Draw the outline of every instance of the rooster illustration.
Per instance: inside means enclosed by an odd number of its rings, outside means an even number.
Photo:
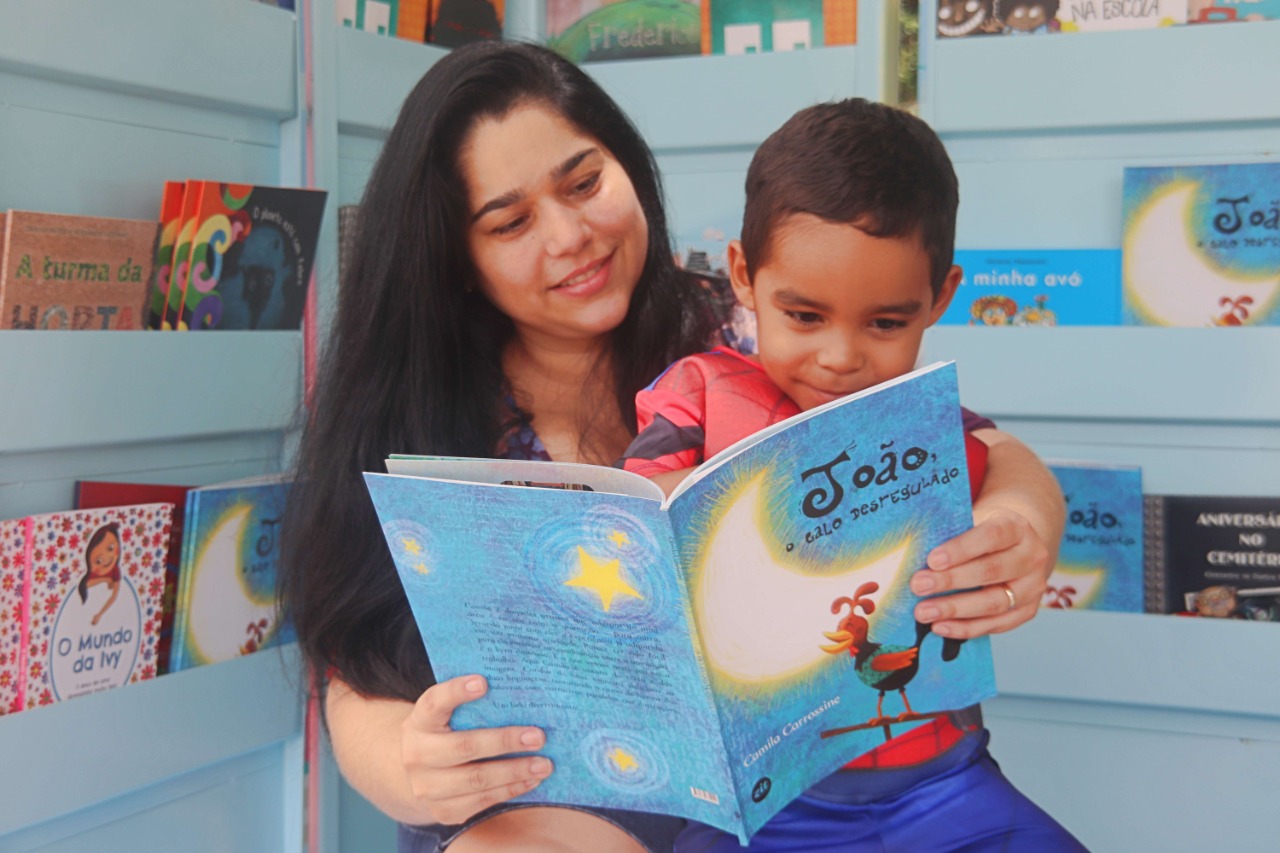
[[[866,597],[880,589],[876,582],[859,585],[853,597],[841,597],[832,602],[831,612],[837,615],[846,604],[850,612],[841,619],[835,632],[824,632],[824,636],[833,641],[835,645],[823,645],[821,650],[834,655],[847,651],[854,659],[856,671],[862,683],[879,692],[876,717],[860,728],[885,726],[887,736],[889,723],[921,719],[934,714],[918,714],[910,707],[905,688],[918,672],[920,645],[931,630],[928,624],[916,622],[916,639],[914,645],[908,646],[875,643],[868,640],[869,622],[858,610],[869,616],[875,611],[875,603]],[[898,690],[906,711],[896,717],[884,717],[883,708],[885,693]],[[962,640],[945,639],[942,656],[944,661],[953,660],[958,654]]]

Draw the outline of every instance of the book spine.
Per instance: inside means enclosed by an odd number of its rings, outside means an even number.
[[[1163,497],[1156,495],[1148,495],[1143,498],[1144,552],[1144,602],[1146,612],[1160,614],[1171,612],[1167,598],[1166,564],[1166,540],[1164,526],[1164,508]]]
[[[26,687],[28,675],[31,613],[31,595],[33,580],[34,542],[34,518],[29,516],[23,520],[23,532],[24,546],[22,576],[21,578],[22,594],[19,617],[20,623],[20,643],[18,651],[18,670],[16,703],[19,708],[26,708]]]
[[[198,494],[195,489],[187,493],[184,515],[184,520],[180,562],[175,600],[168,672],[175,673],[189,666],[187,657],[188,609],[194,580],[192,574],[195,559]]]

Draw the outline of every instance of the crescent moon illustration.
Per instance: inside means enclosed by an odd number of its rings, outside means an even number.
[[[709,666],[728,676],[746,682],[762,682],[795,675],[816,664],[831,660],[831,655],[821,650],[822,630],[831,619],[831,603],[838,597],[852,595],[858,585],[872,580],[879,585],[879,591],[868,596],[877,604],[903,567],[911,544],[909,538],[881,557],[837,575],[807,576],[777,562],[753,517],[762,498],[763,475],[749,484],[723,517],[707,545],[702,570],[694,594],[694,607]]]
[[[1048,580],[1048,586],[1059,591],[1065,586],[1073,587],[1075,591],[1070,597],[1073,608],[1091,607],[1102,590],[1105,570],[1097,567],[1082,565],[1060,565],[1052,573]],[[1046,601],[1051,593],[1047,591]]]
[[[1189,231],[1198,183],[1183,180],[1153,193],[1129,227],[1125,242],[1123,279],[1126,292],[1137,313],[1156,325],[1192,327],[1210,326],[1226,311],[1219,301],[1224,297],[1251,296],[1255,302],[1251,313],[1266,314],[1280,288],[1280,278],[1273,275],[1231,275],[1210,262],[1188,242],[1177,237]]]
[[[215,662],[237,657],[242,643],[247,639],[246,626],[265,617],[274,626],[276,609],[272,601],[261,603],[253,598],[243,582],[240,571],[241,545],[252,507],[245,506],[231,510],[214,530],[193,566],[192,588],[188,603],[188,638],[198,655],[208,661]]]

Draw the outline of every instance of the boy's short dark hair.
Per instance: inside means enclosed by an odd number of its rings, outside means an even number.
[[[924,121],[902,110],[862,99],[849,99],[804,108],[764,141],[754,155],[746,178],[746,204],[741,239],[749,277],[767,262],[771,249],[770,241],[780,225],[793,214],[806,213],[834,223],[850,224],[875,237],[900,237],[918,234],[930,259],[932,288],[936,297],[952,264],[959,185],[950,159],[938,136]]]

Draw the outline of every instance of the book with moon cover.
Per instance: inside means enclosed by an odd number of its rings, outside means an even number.
[[[1280,325],[1280,161],[1242,164],[1125,168],[1124,177],[1122,265],[1123,319],[1126,324],[1186,327]]]
[[[545,753],[557,770],[523,800],[624,808],[686,817],[735,833],[743,843],[791,800],[850,760],[946,710],[966,707],[995,694],[989,643],[945,641],[915,621],[908,581],[932,548],[971,527],[972,511],[955,365],[945,362],[791,417],[703,462],[666,500],[658,486],[638,475],[609,467],[505,460],[392,457],[386,474],[366,473],[366,482],[438,680],[476,672],[489,678],[489,694],[456,710],[452,723],[459,728],[536,724],[547,730]]]
[[[278,474],[189,489],[186,496],[181,556],[169,669],[173,672],[230,659],[292,641],[295,637],[291,624],[278,616],[275,593],[279,551],[278,534],[290,483]]]
[[[1048,464],[1063,492],[1067,507],[1067,522],[1057,562],[1041,602],[1042,607],[1065,609],[1089,609],[1139,613],[1144,612],[1144,518],[1141,469],[1137,467],[1087,462],[1054,460]]]

